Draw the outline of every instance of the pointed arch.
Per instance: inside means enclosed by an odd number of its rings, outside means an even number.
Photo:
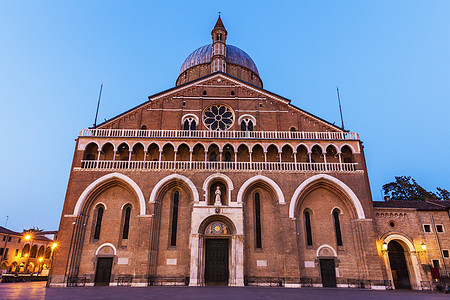
[[[355,193],[344,183],[338,179],[329,175],[325,174],[319,174],[311,177],[304,181],[295,191],[291,199],[290,203],[289,212],[289,216],[291,219],[295,219],[295,208],[302,193],[309,185],[316,181],[325,180],[330,182],[341,189],[349,198],[353,204],[357,213],[358,219],[365,219],[365,214],[363,209],[361,203]]]
[[[244,182],[239,191],[237,197],[237,203],[242,203],[243,197],[246,190],[254,183],[258,181],[262,181],[266,183],[273,188],[277,196],[279,205],[280,204],[285,204],[285,199],[282,191],[280,187],[271,179],[265,176],[261,175],[256,175]]]
[[[145,204],[145,200],[142,192],[138,185],[130,178],[127,176],[117,172],[115,173],[111,173],[99,178],[90,184],[82,193],[78,199],[74,209],[73,216],[77,216],[79,215],[84,204],[86,200],[97,187],[108,181],[115,179],[123,181],[127,184],[133,189],[137,196],[140,207],[140,214],[141,216],[145,215],[146,208]]]
[[[152,190],[149,201],[151,203],[155,203],[159,190],[167,183],[174,180],[175,181],[179,180],[184,182],[192,191],[194,203],[199,201],[199,197],[197,189],[192,181],[188,178],[182,175],[178,174],[173,174],[167,176],[162,179],[156,184]]]

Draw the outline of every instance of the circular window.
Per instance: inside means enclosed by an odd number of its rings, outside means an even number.
[[[391,228],[392,226],[392,228],[395,227],[395,224],[392,220],[389,224]]]
[[[231,108],[224,105],[216,104],[210,106],[206,108],[204,112],[203,119],[204,124],[209,130],[220,131],[224,131],[230,129],[234,122],[234,114]]]

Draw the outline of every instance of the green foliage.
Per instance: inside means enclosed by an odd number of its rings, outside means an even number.
[[[386,184],[382,187],[385,195],[390,195],[391,199],[396,200],[422,200],[422,201],[434,199],[438,199],[438,196],[432,192],[428,191],[422,187],[410,176],[395,176],[395,182],[391,182]]]
[[[437,187],[437,192],[438,190],[437,194],[440,200],[443,200],[450,201],[450,192],[448,190],[440,188],[441,187]]]

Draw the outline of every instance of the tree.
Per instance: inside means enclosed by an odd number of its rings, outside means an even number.
[[[439,197],[433,193],[428,191],[422,187],[410,176],[395,176],[395,182],[391,182],[386,184],[382,187],[385,195],[390,195],[391,199],[396,200],[421,200],[423,201],[432,199],[436,199]],[[449,191],[442,190],[446,192]],[[445,195],[449,196],[448,194]]]
[[[437,194],[440,200],[450,201],[450,192],[448,190],[440,188],[441,187],[437,187]]]

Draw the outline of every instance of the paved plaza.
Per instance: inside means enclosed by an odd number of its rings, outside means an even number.
[[[0,299],[50,299],[54,300],[59,299],[135,299],[162,299],[166,300],[173,299],[211,299],[215,300],[226,299],[236,300],[241,299],[341,299],[349,300],[352,299],[362,299],[366,300],[377,299],[389,300],[390,299],[406,299],[410,300],[419,299],[449,299],[450,295],[434,292],[408,291],[382,291],[336,288],[285,288],[263,287],[85,287],[63,288],[45,288],[45,282],[30,282],[26,283],[0,283]]]

